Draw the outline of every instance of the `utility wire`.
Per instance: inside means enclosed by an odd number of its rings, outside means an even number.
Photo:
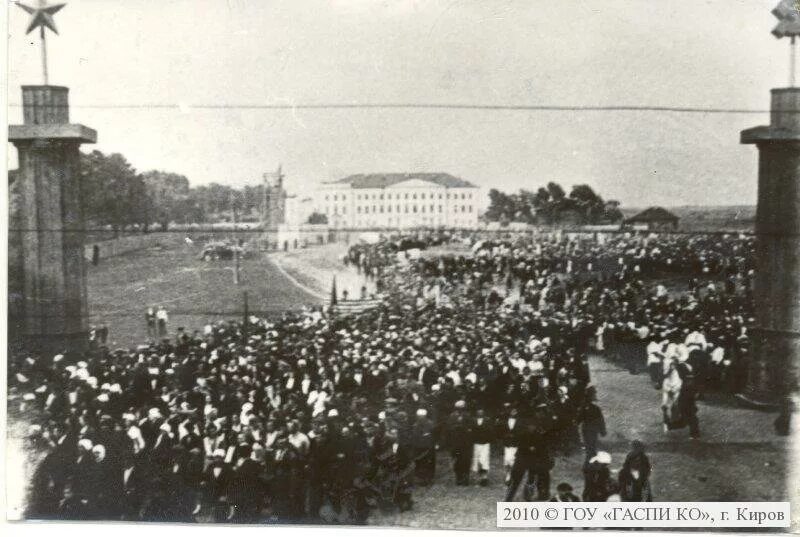
[[[201,233],[220,235],[236,233],[259,235],[267,231],[261,228],[253,229],[223,229],[211,227],[199,227],[189,229],[181,228],[164,230],[152,229],[147,232],[129,232],[121,233],[116,237],[104,237],[92,239],[87,239],[87,244],[102,243],[108,241],[133,237],[145,237],[151,235],[187,235]],[[709,235],[714,236],[739,234],[749,236],[756,236],[755,231],[748,229],[694,229],[692,230],[659,230],[658,234],[680,236]],[[36,233],[40,232],[70,234],[107,233],[113,233],[105,228],[88,228],[84,230],[71,230],[56,228],[9,228],[10,233]],[[529,229],[512,229],[500,228],[496,229],[476,228],[446,228],[440,231],[449,232],[485,233],[495,235],[531,235],[533,231]],[[622,235],[636,231],[628,229],[614,229],[588,230],[564,228],[560,229],[549,229],[535,230],[547,234],[558,230],[564,233]],[[335,232],[352,233],[374,232],[383,233],[396,233],[404,230],[397,228],[369,228],[352,228],[330,229]],[[762,232],[759,236],[800,236],[800,234],[788,233],[776,233]],[[434,228],[422,229],[427,232],[436,232],[440,230]],[[310,229],[307,233],[317,233]]]
[[[603,106],[599,105],[537,105],[515,104],[464,104],[442,103],[309,103],[287,104],[201,104],[193,105],[185,103],[172,104],[168,103],[144,103],[142,104],[72,104],[72,108],[87,109],[168,110],[173,109],[181,111],[200,110],[377,110],[381,109],[432,110],[477,110],[500,111],[613,112],[655,112],[678,113],[719,114],[769,114],[770,110],[764,109],[676,106],[614,105]],[[9,103],[10,107],[19,108],[23,106],[19,103]],[[800,110],[786,110],[785,112],[800,113]]]

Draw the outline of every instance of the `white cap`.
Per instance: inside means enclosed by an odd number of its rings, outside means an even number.
[[[337,410],[336,409],[332,409],[328,412],[327,416],[330,417],[336,417],[339,415]]]
[[[600,451],[588,462],[592,463],[596,462],[602,464],[610,464],[612,461],[611,455],[608,452]]]
[[[106,452],[105,447],[101,444],[97,444],[92,447],[91,450],[93,453],[99,455],[101,459],[105,458]]]
[[[422,417],[427,416],[427,410],[423,408],[421,408],[416,411],[416,415]]]

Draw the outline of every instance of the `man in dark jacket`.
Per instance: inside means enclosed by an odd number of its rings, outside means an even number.
[[[461,400],[455,403],[455,411],[448,421],[446,426],[447,432],[446,436],[453,461],[456,485],[464,486],[469,485],[469,476],[473,445],[472,424],[469,418],[466,414],[466,406],[465,401]]]
[[[413,451],[413,456],[415,463],[415,475],[419,483],[424,486],[430,485],[433,481],[435,475],[436,459],[436,447],[434,435],[434,424],[427,415],[427,410],[423,408],[418,410],[411,429],[411,444]]]
[[[228,497],[233,477],[233,472],[229,464],[224,462],[225,451],[221,449],[217,449],[213,454],[213,460],[205,472],[203,481],[205,501],[210,507],[213,521],[218,522],[226,521],[230,515],[230,502]]]
[[[505,483],[507,487],[510,484],[511,478],[511,470],[514,464],[516,454],[518,446],[518,410],[510,403],[505,403],[509,413],[499,421],[497,427],[497,435],[501,440],[503,448],[503,462],[505,473]]]
[[[138,456],[134,455],[130,453],[123,458],[122,469],[121,520],[136,521],[141,520],[141,514],[144,503],[150,491],[148,480],[145,471],[145,466],[138,461]]]
[[[514,464],[511,470],[511,478],[505,501],[512,501],[523,478],[527,475],[527,483],[523,491],[525,501],[530,501],[532,497],[532,488],[536,487],[538,501],[547,501],[550,497],[550,471],[554,464],[548,444],[549,435],[548,424],[548,419],[543,409],[538,409],[534,414],[524,417],[520,425],[519,442]]]
[[[599,437],[603,437],[607,434],[604,417],[602,411],[596,403],[596,390],[592,385],[586,388],[586,400],[580,411],[581,431],[584,445],[586,460],[595,456],[598,450]]]
[[[486,417],[483,409],[478,409],[472,426],[473,450],[472,470],[477,476],[480,486],[487,486],[491,455],[491,443],[495,436],[494,432],[494,428],[490,422]]]
[[[631,452],[627,455],[622,468],[619,472],[618,477],[621,501],[626,501],[647,502],[652,501],[652,496],[649,479],[652,468],[649,459],[644,451],[644,446],[640,441],[636,440],[631,443]]]
[[[584,489],[582,495],[583,501],[590,502],[605,502],[614,491],[615,485],[611,479],[610,474],[609,466],[611,462],[611,456],[606,452],[601,451],[585,462],[583,471],[585,479]]]
[[[234,520],[238,522],[251,523],[256,521],[260,511],[264,493],[263,482],[261,476],[261,466],[251,458],[252,448],[248,445],[240,445],[238,451],[238,459],[234,465],[233,474],[230,490],[230,498],[235,508],[234,515]]]

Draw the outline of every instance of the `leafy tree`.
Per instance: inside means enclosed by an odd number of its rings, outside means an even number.
[[[603,214],[603,221],[607,223],[615,223],[620,222],[623,218],[623,214],[619,208],[620,206],[620,202],[616,200],[610,200],[605,203]]]
[[[163,230],[167,230],[170,221],[181,221],[186,220],[180,212],[185,208],[190,189],[188,180],[185,176],[156,170],[152,170],[142,175],[150,207],[145,211],[153,222],[158,222]]]
[[[326,215],[318,212],[313,212],[309,217],[307,222],[310,224],[328,224],[328,219]]]
[[[111,226],[115,233],[127,226],[140,223],[142,219],[141,209],[147,202],[141,180],[136,171],[124,157],[117,153],[106,155],[96,150],[88,154],[82,154],[80,163],[82,183],[82,191],[84,198],[84,209],[88,220],[97,224]]]
[[[590,186],[582,184],[573,186],[571,191],[569,197],[584,223],[595,223],[602,217],[604,209],[604,202],[602,198],[596,194]]]
[[[577,214],[579,221],[585,223],[617,222],[621,217],[618,201],[615,205],[605,203],[602,198],[587,184],[574,185],[568,197],[563,187],[554,182],[549,182],[546,186],[538,188],[535,192],[523,189],[515,194],[506,194],[495,189],[489,190],[490,204],[485,216],[488,221],[506,222],[511,219],[529,223],[541,222],[550,224],[562,222],[569,215]]]
[[[490,204],[484,216],[488,221],[498,221],[508,219],[514,215],[516,211],[515,204],[512,196],[510,196],[496,189],[491,189],[489,192]]]

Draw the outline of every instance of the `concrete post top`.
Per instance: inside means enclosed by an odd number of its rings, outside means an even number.
[[[781,88],[772,90],[771,109],[771,122],[770,127],[777,129],[783,129],[798,132],[800,132],[800,88]]]
[[[744,130],[741,134],[741,143],[746,144],[768,142],[795,142],[800,141],[800,88],[796,87],[776,88],[771,90],[770,125]]]
[[[24,124],[29,125],[60,124],[69,124],[69,89],[61,86],[22,86],[23,118]]]
[[[40,140],[51,140],[74,141],[81,143],[96,143],[97,139],[97,131],[79,124],[43,124],[41,125],[13,125],[9,126],[8,140],[13,143]]]
[[[27,90],[46,90],[48,89],[53,91],[64,92],[69,92],[69,88],[65,86],[43,85],[22,85],[21,87],[24,93]]]
[[[800,94],[800,87],[788,87],[784,88],[774,88],[769,91],[773,94],[778,93],[796,93]]]

